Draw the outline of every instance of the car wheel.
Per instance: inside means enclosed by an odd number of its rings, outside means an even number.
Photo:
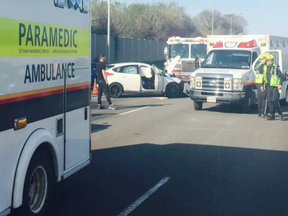
[[[51,198],[54,185],[54,176],[53,167],[50,159],[45,152],[40,150],[40,151],[36,152],[32,159],[31,159],[25,179],[23,195],[23,203],[18,212],[22,215],[33,216],[44,216],[47,209]]]
[[[194,101],[194,109],[197,110],[202,110],[203,106],[203,103],[202,102],[198,102]]]
[[[109,87],[109,92],[111,97],[113,98],[117,98],[121,97],[123,93],[123,89],[121,85],[118,83],[112,83]]]
[[[166,91],[166,96],[169,98],[175,98],[179,96],[180,94],[180,88],[178,84],[174,83],[171,83],[167,86]]]

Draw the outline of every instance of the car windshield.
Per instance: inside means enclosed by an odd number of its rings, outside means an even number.
[[[238,69],[249,69],[251,64],[251,53],[250,51],[240,50],[213,50],[208,53],[202,65],[202,68],[219,68]]]
[[[205,58],[205,57],[207,53],[207,44],[192,44],[191,47],[191,58],[197,58],[195,57],[201,58]]]
[[[189,45],[187,44],[172,44],[170,45],[169,46],[169,58],[174,58],[179,55],[182,58],[189,58]]]

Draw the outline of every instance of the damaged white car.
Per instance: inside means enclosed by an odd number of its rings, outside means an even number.
[[[109,88],[110,93],[111,97],[117,98],[121,97],[123,93],[157,93],[166,95],[169,98],[174,98],[178,97],[183,93],[184,89],[184,85],[179,78],[171,77],[159,69],[154,65],[144,64],[146,63],[131,62],[133,63],[120,63],[108,65],[106,69],[106,75],[108,80]]]

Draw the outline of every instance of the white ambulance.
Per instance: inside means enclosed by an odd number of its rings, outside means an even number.
[[[190,85],[190,97],[194,102],[194,106],[195,110],[201,110],[203,103],[235,103],[241,105],[245,112],[249,111],[250,105],[257,104],[257,89],[255,83],[255,74],[258,72],[255,66],[258,65],[260,54],[265,52],[274,55],[275,60],[274,63],[279,66],[280,70],[285,74],[288,70],[287,66],[288,58],[288,38],[278,37],[266,35],[225,36],[223,35],[215,36],[208,36],[208,49],[210,50],[200,68],[191,74]],[[280,98],[280,99],[284,104],[288,102],[288,82],[286,77],[283,83]]]
[[[179,78],[183,81],[189,81],[190,76],[192,72],[196,70],[204,59],[207,53],[207,38],[198,37],[192,38],[174,37],[170,37],[167,42],[168,47],[165,48],[164,53],[166,60],[167,60],[164,65],[167,74],[175,76]],[[173,64],[176,58],[177,64]],[[173,65],[173,67],[170,66]]]
[[[43,215],[47,209],[55,183],[65,179],[90,163],[90,84],[91,86],[90,23],[89,0],[76,1],[72,0],[10,0],[1,2],[0,13],[0,120],[0,216],[6,216],[16,209],[22,216]]]

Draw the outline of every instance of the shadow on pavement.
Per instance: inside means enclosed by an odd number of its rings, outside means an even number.
[[[131,106],[127,105],[127,106],[123,105],[119,105],[118,104],[117,109],[134,109],[141,108],[149,106],[150,107],[154,107],[169,106],[174,104],[146,104],[144,105],[133,105]]]
[[[101,124],[91,124],[91,133],[95,133],[109,128],[111,125]]]
[[[207,108],[205,108],[205,103],[204,106],[203,110],[209,111],[212,112],[232,113],[239,114],[243,113],[241,109],[240,105],[234,104],[217,104],[214,106]],[[249,114],[257,114],[258,110],[257,106],[253,105],[250,110]]]
[[[287,215],[288,209],[287,203],[288,197],[288,153],[284,152],[237,148],[175,143],[164,145],[147,144],[104,149],[93,151],[93,158],[91,164],[59,185],[59,192],[48,215],[59,216],[67,215],[74,216],[96,216],[116,216],[162,179],[167,176],[172,178],[154,194],[144,202],[128,216],[190,216],[195,215],[232,216],[256,216]]]
[[[109,110],[109,112],[95,113],[91,114],[91,121],[93,121],[104,118],[110,116],[117,115],[117,113],[113,113],[115,112]]]
[[[139,93],[141,94],[124,94],[118,99],[129,98],[149,98],[153,97],[151,98],[156,97],[164,97],[163,94],[143,93]]]
[[[242,113],[240,106],[235,104],[217,104],[214,106],[207,108],[205,108],[205,103],[204,106],[203,110],[215,112],[232,113],[238,114]],[[258,110],[257,105],[252,105],[251,109],[249,114],[250,114],[254,115],[258,113]],[[286,116],[287,118],[288,114],[288,107],[287,105],[285,106],[281,106],[282,112],[283,110],[284,117]],[[277,111],[276,114],[278,114]]]

